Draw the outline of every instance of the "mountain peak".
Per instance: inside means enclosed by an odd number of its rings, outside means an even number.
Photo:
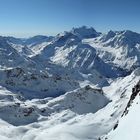
[[[74,28],[73,28],[71,32],[81,38],[94,38],[100,35],[101,34],[94,29],[95,28],[84,26],[80,26],[82,27]]]
[[[122,30],[122,35],[126,37],[134,37],[135,36],[140,37],[140,34],[132,31],[130,30],[124,30],[123,32]]]
[[[117,33],[111,30],[106,34],[104,34],[101,38],[102,41],[105,42],[110,39],[114,37],[116,34]]]

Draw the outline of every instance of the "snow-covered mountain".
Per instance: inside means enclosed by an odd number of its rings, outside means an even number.
[[[24,57],[23,57],[18,53],[16,49],[15,49],[9,44],[5,38],[1,37],[0,38],[0,66],[3,67],[12,67],[20,65],[22,62],[23,64],[25,60],[26,61]]]
[[[44,42],[48,42],[52,40],[54,38],[52,36],[48,36],[38,35],[33,37],[27,38],[22,38],[8,37],[4,37],[7,41],[12,43],[15,44],[20,45],[24,45],[32,47],[38,44],[40,44]]]
[[[86,41],[84,42],[88,42],[91,46],[95,47],[97,51],[99,56],[106,62],[110,64],[110,63],[115,65],[120,68],[132,72],[135,68],[140,66],[140,34],[131,31],[125,30],[127,31],[110,31],[106,34],[103,34],[99,37],[95,39],[84,40]]]
[[[139,139],[139,120],[140,114],[138,110],[139,106],[140,84],[140,34],[128,30],[122,31],[110,31],[104,34],[96,31],[95,28],[83,26],[59,34],[53,37],[45,36],[37,36],[25,39],[10,37],[0,37],[0,130],[0,139],[3,140],[53,140],[67,140],[65,139],[74,140],[126,140],[135,138],[137,140]]]
[[[31,56],[29,55],[33,55],[38,52],[44,47],[42,46],[45,46],[50,43],[53,39],[53,36],[48,36],[38,35],[33,37],[27,38],[23,38],[7,37],[1,37],[5,40],[14,48],[19,52],[24,55]]]

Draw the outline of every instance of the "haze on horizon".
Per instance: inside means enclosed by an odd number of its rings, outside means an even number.
[[[123,30],[127,29],[138,32],[140,33],[140,7],[139,9],[140,1],[138,0],[82,0],[28,0],[0,0],[1,4],[0,5],[0,15],[1,19],[0,26],[0,35],[12,36],[21,37],[27,37],[35,35],[54,35],[65,30],[69,30],[73,27],[77,27],[85,25],[94,27],[97,31],[106,32],[109,30]]]

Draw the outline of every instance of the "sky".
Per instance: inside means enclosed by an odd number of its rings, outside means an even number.
[[[109,30],[125,30],[127,29],[138,32],[140,33],[140,0],[0,0],[0,35],[12,36],[21,37],[27,37],[35,35],[54,35],[60,32],[64,31],[69,30],[73,27],[79,27],[84,25],[88,26],[92,26],[94,28],[98,31],[102,32],[106,32]]]

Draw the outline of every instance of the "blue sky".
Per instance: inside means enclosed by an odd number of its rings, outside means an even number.
[[[0,0],[0,35],[9,35],[22,37],[26,37],[36,35],[36,34],[53,35],[65,30],[69,30],[73,27],[77,27],[83,25],[92,26],[98,31],[105,32],[111,29],[114,30],[122,30],[127,29],[135,31],[140,33],[140,0]]]

